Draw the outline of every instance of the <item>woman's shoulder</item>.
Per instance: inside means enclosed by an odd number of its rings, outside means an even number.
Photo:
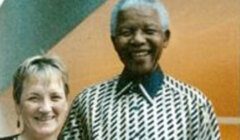
[[[0,140],[17,140],[17,138],[19,134],[17,134],[15,135],[3,137],[0,137]]]

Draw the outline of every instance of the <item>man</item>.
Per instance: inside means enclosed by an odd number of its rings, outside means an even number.
[[[61,138],[68,140],[81,139],[99,139],[97,140],[113,139],[128,140],[132,139],[155,140],[220,140],[219,128],[210,101],[198,90],[167,75],[162,71],[158,61],[162,53],[163,49],[167,47],[170,36],[170,32],[168,26],[169,24],[167,12],[162,4],[155,0],[120,0],[114,8],[112,12],[111,27],[111,38],[116,51],[124,65],[124,70],[120,75],[112,79],[88,88],[81,93],[74,101],[67,121],[62,133]]]

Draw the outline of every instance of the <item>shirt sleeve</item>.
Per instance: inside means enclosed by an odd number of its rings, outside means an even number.
[[[200,119],[201,125],[200,123],[199,131],[198,140],[220,140],[220,135],[219,128],[215,113],[214,112],[213,107],[210,101],[206,101],[208,102],[203,106],[201,108],[201,115]]]
[[[84,139],[84,135],[83,130],[84,130],[84,126],[82,122],[82,115],[81,108],[82,110],[81,96],[77,96],[79,97],[75,98],[70,109],[69,113],[63,128],[58,138],[58,140],[79,140]]]

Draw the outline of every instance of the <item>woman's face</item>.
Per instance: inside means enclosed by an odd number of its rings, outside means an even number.
[[[17,111],[21,116],[23,120],[24,128],[24,133],[28,133],[36,137],[41,136],[39,137],[49,136],[55,134],[59,132],[65,120],[66,115],[68,110],[68,105],[66,96],[64,90],[64,85],[60,75],[52,72],[51,76],[47,76],[43,74],[37,75],[31,75],[24,81],[22,94],[19,105],[17,105]]]

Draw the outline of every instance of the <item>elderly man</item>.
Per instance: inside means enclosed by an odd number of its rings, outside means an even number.
[[[220,139],[219,129],[213,109],[209,100],[198,90],[167,75],[162,71],[158,61],[164,49],[167,47],[170,36],[168,14],[161,2],[154,0],[120,0],[114,8],[112,12],[111,23],[111,38],[116,51],[124,65],[124,69],[122,73],[112,79],[85,89],[74,101],[67,121],[60,138],[72,140],[81,139],[85,139],[110,140],[114,139],[127,140],[133,139],[154,140],[216,140]]]

